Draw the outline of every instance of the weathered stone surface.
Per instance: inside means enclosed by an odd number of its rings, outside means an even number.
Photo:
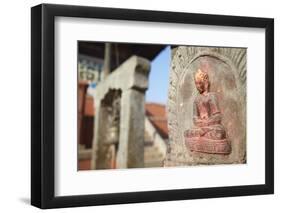
[[[142,57],[132,56],[109,75],[108,75],[104,81],[100,82],[96,88],[94,95],[95,103],[95,135],[93,140],[92,169],[126,168],[130,168],[143,167],[144,163],[144,117],[144,102],[145,92],[148,86],[148,76],[150,69],[150,62]]]
[[[121,114],[121,129],[119,145],[119,151],[117,155],[117,168],[132,168],[137,167],[142,168],[144,165],[144,119],[145,115],[144,108],[144,94],[137,90],[127,90],[122,93]]]
[[[172,60],[170,74],[170,80],[167,109],[168,117],[168,123],[170,144],[164,166],[196,165],[201,164],[246,163],[246,48],[220,48],[198,47],[178,47],[172,51]],[[211,82],[210,91],[216,93],[222,116],[222,124],[226,130],[227,136],[231,144],[231,153],[227,155],[222,155],[206,153],[193,153],[185,146],[184,131],[193,127],[193,105],[195,98],[198,94],[197,90],[194,83],[194,73],[200,68],[207,70]]]

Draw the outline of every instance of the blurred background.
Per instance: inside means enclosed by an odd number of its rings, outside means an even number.
[[[144,155],[144,167],[162,167],[166,153],[168,140],[168,135],[166,109],[167,96],[168,92],[168,83],[171,52],[171,47],[166,45],[139,44],[119,43],[107,43],[97,42],[79,41],[78,46],[78,120],[78,170],[90,170],[92,161],[93,151],[95,123],[95,100],[94,95],[96,87],[100,83],[130,57],[134,55],[147,59],[151,62],[151,68],[148,80],[148,88],[145,94],[145,116],[144,121],[145,125],[144,130],[144,153],[139,153]],[[113,169],[117,167],[114,159],[112,165],[107,169]]]

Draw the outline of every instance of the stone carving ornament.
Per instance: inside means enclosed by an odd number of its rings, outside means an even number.
[[[167,107],[169,138],[169,146],[167,155],[163,166],[177,166],[207,164],[242,163],[246,162],[246,48],[220,48],[180,46],[172,49],[172,58],[170,70],[170,75]],[[212,119],[216,120],[215,124],[200,124],[194,120],[194,114],[205,117],[204,113],[194,112],[194,105],[198,106],[198,102],[202,103],[205,102],[214,105],[205,108],[209,110],[207,116],[212,114]],[[218,139],[214,142],[221,142],[221,149],[214,149],[215,146],[209,149],[204,146],[204,148],[197,146],[193,139],[199,133],[200,137],[207,133],[205,126],[210,126],[207,136],[208,139]],[[207,97],[200,98],[200,92],[196,86],[195,79],[196,73],[200,69],[202,75],[208,78],[209,88]],[[221,133],[216,136],[213,133],[217,131]],[[205,111],[201,106],[201,112]],[[214,118],[213,114],[219,114]],[[204,142],[208,141],[205,136]],[[202,131],[197,131],[199,127]]]
[[[107,148],[105,161],[108,162],[107,164],[109,168],[114,169],[116,168],[116,160],[118,149],[120,125],[120,117],[121,91],[119,90],[111,90],[109,91],[105,98],[108,103],[106,108],[107,112],[107,117],[108,121],[107,122],[108,126],[106,128],[107,132],[106,135],[106,139],[104,145]]]

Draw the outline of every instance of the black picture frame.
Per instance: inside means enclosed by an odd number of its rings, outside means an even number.
[[[129,203],[162,201],[237,196],[268,194],[274,193],[274,20],[270,18],[264,18],[232,16],[156,11],[121,9],[95,7],[42,4],[31,8],[31,204],[44,209],[48,208],[71,207],[97,205]],[[151,22],[174,23],[191,24],[261,28],[265,29],[266,38],[265,57],[265,86],[266,102],[265,111],[266,115],[265,142],[265,184],[258,185],[230,186],[209,188],[187,189],[120,193],[64,196],[56,197],[54,194],[55,184],[54,180],[55,176],[54,166],[55,120],[55,96],[54,53],[55,49],[54,38],[54,25],[55,17],[67,17],[96,18],[114,20],[126,20]]]

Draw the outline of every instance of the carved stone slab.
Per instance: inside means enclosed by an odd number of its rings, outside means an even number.
[[[181,46],[173,49],[172,54],[172,60],[170,70],[170,74],[168,98],[167,108],[169,137],[170,142],[167,155],[164,164],[166,166],[177,166],[207,164],[219,164],[242,163],[246,163],[246,67],[246,48],[225,48],[193,47]],[[208,153],[192,152],[192,147],[187,147],[185,143],[184,132],[192,127],[193,123],[193,104],[198,92],[194,83],[194,73],[200,68],[207,70],[210,80],[210,92],[216,93],[222,115],[222,124],[225,128],[231,147],[231,151],[229,155],[224,155]],[[221,149],[226,149],[229,147],[224,147]]]

